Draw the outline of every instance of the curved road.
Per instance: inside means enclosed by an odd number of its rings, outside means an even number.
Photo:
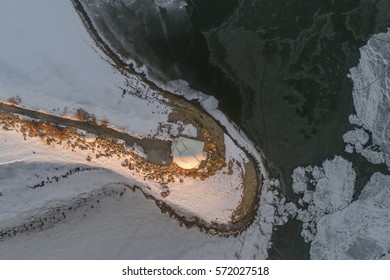
[[[99,35],[92,22],[83,8],[80,0],[71,0],[76,10],[79,14],[88,31],[98,46],[111,60],[112,65],[123,74],[136,75],[153,90],[155,90],[161,95],[167,99],[167,105],[172,107],[174,111],[171,118],[195,125],[198,129],[206,131],[215,144],[215,149],[214,153],[216,157],[224,159],[225,155],[225,133],[227,133],[226,128],[214,119],[196,102],[191,102],[180,96],[176,96],[171,93],[160,88],[146,77],[136,73],[132,67],[123,62],[119,56],[111,49]],[[143,148],[149,162],[159,164],[169,164],[172,162],[171,153],[171,142],[154,139],[141,139],[116,130],[108,127],[100,126],[95,123],[78,121],[5,104],[0,102],[0,109],[6,113],[14,113],[24,115],[33,118],[39,119],[45,122],[84,130],[99,135],[100,138],[112,138],[123,139],[127,145],[131,146],[135,143]],[[243,176],[243,195],[242,200],[239,206],[236,210],[232,219],[231,224],[227,225],[213,224],[211,226],[195,217],[188,220],[184,217],[175,214],[174,209],[162,201],[156,201],[156,203],[163,211],[167,211],[171,213],[182,222],[188,226],[196,225],[206,230],[223,235],[228,235],[240,232],[250,225],[256,214],[259,201],[259,193],[261,186],[261,175],[256,161],[251,154],[244,149],[244,151],[250,160],[245,167],[246,172]],[[241,148],[243,147],[233,140]]]
[[[91,122],[84,122],[53,115],[7,104],[0,102],[0,110],[6,113],[12,113],[27,116],[31,118],[38,119],[44,122],[59,125],[65,126],[69,128],[81,129],[99,136],[99,138],[104,139],[115,138],[124,140],[128,146],[132,146],[136,144],[142,147],[145,153],[148,157],[148,161],[152,163],[168,165],[172,162],[171,151],[171,142],[157,139],[139,138],[135,137],[123,132]]]

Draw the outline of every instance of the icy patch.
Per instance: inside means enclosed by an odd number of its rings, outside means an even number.
[[[334,160],[331,161],[327,160],[323,163],[324,176],[316,182],[315,192],[313,194],[313,203],[322,211],[326,213],[330,213],[340,209],[346,206],[351,202],[353,193],[356,176],[351,163],[340,157],[336,156]]]
[[[348,153],[353,153],[355,149],[355,151],[360,154],[367,159],[370,163],[375,164],[380,164],[384,163],[386,158],[384,152],[378,151],[376,145],[371,145],[367,147],[363,147],[369,142],[369,134],[363,129],[359,128],[349,131],[343,135],[343,139],[346,144],[345,151]]]
[[[132,151],[139,156],[145,159],[147,159],[148,158],[144,150],[141,146],[136,143],[134,143],[132,149],[133,147]]]
[[[76,130],[77,134],[78,134],[82,136],[83,136],[87,135],[87,131],[82,129],[78,129]]]
[[[363,129],[359,128],[360,129],[357,129],[349,131],[343,135],[343,139],[345,143],[348,143],[354,145],[361,144],[359,145],[364,145],[368,142],[369,138],[369,136]]]
[[[353,153],[354,149],[354,147],[352,145],[348,144],[347,144],[345,148],[345,152],[350,153],[350,154]]]
[[[172,136],[176,137],[177,136],[183,136],[195,138],[198,136],[197,128],[191,124],[185,124],[181,121],[179,121],[172,123],[168,122],[163,124],[164,123],[160,123],[160,126],[158,132],[155,136],[161,139],[168,139],[172,137]]]
[[[317,234],[312,244],[310,253],[312,259],[377,259],[385,256],[390,250],[390,176],[386,176],[380,173],[375,173],[365,187],[357,200],[344,209],[335,213],[322,217],[317,224]]]
[[[299,167],[294,170],[292,175],[293,181],[293,192],[297,194],[302,193],[307,189],[307,186],[308,180],[306,176],[306,172],[305,168],[301,167]]]
[[[181,133],[182,135],[190,137],[194,137],[194,138],[198,136],[197,129],[196,127],[191,124],[186,124],[188,125],[183,126],[183,129]]]
[[[292,202],[285,203],[285,198],[282,198],[279,203],[275,217],[275,224],[280,226],[283,225],[288,222],[289,219],[296,216],[298,209],[298,207]]]
[[[280,184],[279,179],[272,179],[264,183],[269,185],[269,189],[262,194],[262,201],[260,204],[260,213],[264,210],[271,210],[269,215],[263,218],[265,222],[266,221],[272,224],[280,226],[285,224],[290,219],[296,215],[298,208],[294,203],[290,202],[286,203],[286,198],[279,192]]]
[[[373,144],[378,145],[385,154],[387,165],[390,166],[390,116],[389,112],[390,102],[390,73],[389,69],[390,61],[390,42],[390,29],[385,33],[377,34],[370,39],[366,45],[360,49],[361,57],[358,65],[350,70],[350,76],[354,84],[353,98],[357,116],[365,128],[372,132]],[[356,117],[350,117],[351,122],[358,123]],[[383,161],[374,156],[376,162]],[[365,154],[370,154],[373,159],[372,153],[367,152]]]
[[[355,115],[351,114],[349,117],[349,122],[353,125],[355,125],[361,127],[363,124],[361,120]]]
[[[341,157],[337,156],[332,160],[326,160],[321,167],[314,166],[314,167],[309,166],[305,168],[301,167],[296,168],[292,174],[293,182],[293,189],[294,193],[302,195],[298,202],[301,207],[297,212],[297,219],[303,222],[303,226],[302,235],[307,242],[312,241],[316,234],[316,223],[325,215],[339,210],[346,207],[351,202],[354,191],[354,187],[356,178],[356,174],[351,165],[353,164]]]
[[[385,163],[385,154],[379,151],[375,151],[372,146],[371,146],[364,149],[358,150],[360,149],[355,150],[359,153],[369,161],[370,163],[375,164],[380,164]]]
[[[390,260],[390,252],[386,254],[380,259],[383,260]]]
[[[346,206],[342,206],[349,203],[351,190],[349,187],[344,189],[346,195],[339,206],[344,207],[332,209],[327,215],[318,216],[312,215],[318,206],[315,200],[317,189],[313,194],[313,203],[309,205],[307,210],[300,211],[297,216],[305,222],[303,232],[308,240],[313,240],[310,253],[312,259],[387,259],[390,251],[390,176],[386,176],[380,173],[374,173],[357,200]],[[349,77],[353,80],[354,85],[353,98],[356,111],[356,115],[350,115],[349,120],[352,125],[362,127],[347,132],[342,138],[346,144],[345,151],[352,154],[354,150],[373,164],[380,164],[386,162],[390,167],[390,116],[389,112],[390,98],[390,75],[389,71],[390,57],[390,31],[375,35],[368,41],[367,45],[360,49],[361,58],[358,66],[351,69]],[[311,225],[306,223],[317,219],[316,234],[310,234],[307,229],[312,229]],[[370,136],[365,130],[372,132],[372,144],[368,145]],[[350,176],[349,182],[353,182],[356,175]],[[344,187],[351,184],[344,181]]]

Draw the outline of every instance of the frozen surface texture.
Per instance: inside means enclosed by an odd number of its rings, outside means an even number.
[[[355,151],[367,159],[370,163],[374,164],[378,164],[385,163],[385,159],[386,157],[384,153],[380,150],[378,145],[372,144],[370,142],[370,134],[361,127],[347,132],[343,135],[343,139],[346,144],[345,151],[352,154]],[[350,120],[350,124],[360,126],[363,124],[355,119],[358,118],[354,115],[351,115]]]
[[[390,71],[388,71],[390,66],[390,30],[385,33],[377,34],[370,38],[367,44],[360,49],[361,57],[358,65],[350,70],[352,80],[354,84],[353,96],[354,104],[357,116],[361,121],[365,128],[372,132],[372,136],[373,144],[380,146],[381,150],[385,153],[387,165],[390,166],[390,116],[389,112],[390,104]]]
[[[302,235],[306,241],[312,241],[316,234],[316,224],[323,216],[337,211],[348,206],[352,199],[356,177],[356,174],[352,167],[352,164],[341,157],[337,156],[332,160],[326,160],[321,167],[314,166],[314,167],[309,166],[305,168],[301,167],[294,170],[293,176],[293,191],[301,196],[298,203],[301,207],[298,211],[297,218],[303,222],[303,226]]]
[[[312,259],[390,259],[390,252],[390,176],[375,172],[361,192],[357,199],[347,206],[321,216],[317,223],[316,234],[313,238],[310,254]],[[346,151],[351,153],[355,151],[363,156],[372,164],[386,163],[390,167],[390,116],[389,112],[390,66],[390,30],[385,33],[376,34],[368,41],[367,45],[360,49],[361,57],[358,66],[351,69],[351,78],[354,84],[353,98],[356,111],[356,115],[351,115],[349,119],[350,123],[359,127],[344,134],[343,139],[347,144]]]
[[[386,176],[380,173],[375,173],[370,180],[361,193],[358,200],[354,202],[344,209],[329,215],[327,215],[320,219],[317,225],[317,235],[312,244],[311,255],[312,259],[377,259],[383,257],[390,252],[390,182],[390,176]]]

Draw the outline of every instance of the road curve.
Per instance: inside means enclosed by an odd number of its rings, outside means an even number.
[[[65,126],[69,128],[80,129],[84,130],[90,133],[96,134],[99,138],[106,139],[113,138],[125,140],[127,146],[132,146],[136,144],[142,147],[145,153],[148,157],[148,161],[155,164],[164,165],[168,165],[172,162],[171,151],[171,142],[157,139],[139,138],[132,136],[124,132],[121,132],[112,128],[99,125],[93,122],[85,122],[54,115],[42,112],[32,110],[0,102],[0,110],[6,113],[20,114],[34,119],[38,119],[43,122]]]

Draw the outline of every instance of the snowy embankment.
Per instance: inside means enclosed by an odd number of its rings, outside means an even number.
[[[158,124],[175,125],[168,123],[168,116],[171,110],[156,93],[151,90],[135,76],[127,78],[113,68],[106,57],[95,45],[94,41],[90,37],[73,7],[71,1],[48,1],[40,0],[36,3],[29,1],[22,1],[17,4],[7,3],[2,5],[0,32],[2,39],[0,58],[0,99],[5,100],[18,96],[22,99],[20,105],[30,109],[41,110],[58,115],[73,116],[77,108],[82,108],[96,116],[98,120],[106,120],[112,125],[129,133],[137,136],[167,138],[168,134],[161,131]],[[136,94],[128,94],[123,91],[128,84]]]
[[[40,110],[59,115],[73,115],[77,108],[82,108],[96,116],[97,120],[107,120],[112,125],[123,130],[132,135],[168,139],[178,128],[177,123],[170,123],[167,118],[172,109],[165,104],[163,99],[136,76],[126,77],[120,73],[109,63],[109,59],[98,49],[86,30],[70,1],[57,1],[41,0],[33,2],[25,0],[21,2],[8,2],[2,6],[0,13],[0,34],[3,39],[0,48],[0,98],[4,100],[21,98],[20,106],[30,109]],[[142,188],[144,192],[174,207],[179,215],[198,217],[208,223],[229,223],[233,213],[239,204],[242,196],[243,164],[248,160],[236,145],[230,142],[226,136],[227,145],[225,158],[229,160],[234,158],[236,162],[233,167],[234,171],[230,176],[224,174],[225,169],[218,171],[216,175],[204,180],[183,177],[183,181],[169,184],[170,195],[163,199],[159,193],[166,190],[159,183],[152,181],[145,181],[141,175],[134,175],[122,168],[120,161],[107,163],[105,167],[128,178]],[[88,165],[103,164],[98,160],[86,161],[87,154],[81,152],[80,163]],[[49,156],[51,152],[62,147],[50,148],[46,154],[48,159],[38,158],[37,161],[48,162],[56,157]],[[193,126],[184,124],[181,131],[193,134]],[[2,155],[1,161],[4,165],[8,160]],[[72,151],[62,151],[65,158]],[[8,137],[8,132],[2,132],[2,137]],[[82,186],[79,190],[81,194],[86,191]],[[161,125],[172,128],[163,130]],[[22,144],[28,145],[21,137]],[[7,149],[14,149],[10,144]],[[20,187],[25,183],[20,181]]]
[[[89,203],[78,209],[68,213],[65,222],[43,231],[23,235],[0,242],[0,259],[230,259],[241,258],[245,259],[264,258],[266,251],[262,251],[262,240],[248,237],[245,233],[235,237],[223,238],[203,233],[196,228],[188,229],[180,226],[166,214],[162,214],[153,201],[145,199],[140,192],[125,191],[123,195],[117,194],[101,196],[97,193]]]
[[[287,219],[283,219],[286,215],[285,211],[278,212],[277,209],[283,207],[283,209],[289,208],[284,206],[284,199],[278,190],[280,181],[269,178],[268,173],[264,165],[264,159],[258,150],[252,142],[238,126],[231,122],[226,116],[218,107],[218,102],[215,97],[204,94],[191,88],[187,82],[182,80],[176,80],[163,84],[156,82],[162,88],[174,94],[182,96],[188,100],[199,102],[203,109],[204,109],[225,128],[229,135],[241,148],[246,150],[256,161],[259,174],[263,176],[258,210],[255,222],[244,234],[248,236],[248,239],[258,240],[262,252],[258,257],[263,258],[267,256],[267,251],[271,244],[271,239],[273,231],[275,225],[281,225],[287,221]]]
[[[232,140],[231,145],[236,145],[250,154],[257,163],[258,172],[262,177],[261,191],[259,205],[256,222],[259,224],[255,226],[254,232],[258,232],[258,226],[262,226],[262,232],[258,238],[268,240],[264,242],[266,248],[270,245],[270,241],[274,225],[284,223],[280,217],[286,214],[276,213],[276,209],[284,203],[280,203],[281,195],[278,191],[279,186],[279,182],[269,178],[268,173],[264,165],[264,157],[260,150],[252,142],[238,126],[228,119],[226,115],[218,108],[218,100],[214,97],[195,90],[189,85],[187,81],[181,80],[176,80],[165,82],[156,77],[165,75],[149,75],[148,69],[153,66],[138,65],[134,60],[122,57],[119,52],[115,53],[120,57],[122,61],[125,61],[133,67],[136,72],[144,76],[155,84],[160,88],[169,92],[175,95],[181,96],[190,101],[197,101],[205,111],[222,125],[226,129],[227,133]],[[115,50],[108,40],[105,40],[104,32],[100,32],[98,26],[100,25],[95,23],[94,27],[96,28],[99,35],[103,40],[111,49]],[[92,6],[100,4],[96,3],[83,5],[86,12],[92,14],[97,12]],[[105,4],[116,6],[115,1],[109,1]],[[93,23],[95,20],[95,16],[89,17]],[[180,2],[169,4],[180,6]],[[158,73],[158,69],[153,69],[153,73]]]
[[[278,180],[273,180],[269,178],[268,173],[264,165],[264,158],[259,148],[255,147],[251,140],[241,131],[239,127],[230,121],[226,116],[218,107],[218,102],[214,97],[195,90],[191,88],[187,81],[181,80],[175,80],[167,82],[162,81],[158,77],[162,77],[165,75],[149,75],[148,70],[149,66],[137,64],[135,60],[121,57],[122,61],[125,61],[133,66],[134,70],[146,77],[161,88],[173,94],[181,96],[190,101],[197,101],[205,111],[221,124],[226,130],[236,145],[245,150],[254,158],[257,163],[258,172],[262,177],[262,181],[259,207],[254,225],[247,230],[245,234],[250,236],[255,239],[261,240],[262,247],[260,246],[262,253],[258,256],[262,258],[267,255],[266,251],[270,245],[270,241],[274,224],[280,225],[286,222],[289,215],[279,209],[289,209],[290,205],[284,206],[284,199],[278,190],[280,186]],[[83,5],[88,14],[96,14],[96,9],[92,6],[99,5],[99,1]],[[95,23],[95,27],[103,41],[113,49],[115,49],[109,40],[104,40],[104,32],[99,32],[99,24]],[[182,6],[180,2],[170,2],[171,8],[175,6]],[[103,5],[116,5],[116,1],[106,1]],[[96,16],[90,16],[91,21],[94,22]],[[108,21],[109,29],[115,29]],[[156,3],[155,7],[157,10],[161,3]],[[152,69],[154,74],[158,73],[158,69]],[[119,51],[116,55],[121,56]],[[119,5],[127,6],[123,3]],[[178,11],[183,12],[179,8]]]
[[[234,141],[225,134],[226,161],[234,160],[233,174],[225,177],[226,167],[205,180],[185,178],[180,182],[169,184],[170,196],[162,198],[160,193],[166,189],[156,182],[145,181],[142,175],[131,172],[123,168],[120,161],[113,158],[88,161],[89,151],[74,152],[58,145],[47,146],[38,139],[24,139],[21,135],[13,131],[1,131],[2,151],[1,168],[11,175],[2,181],[0,193],[2,227],[7,228],[25,223],[33,216],[44,215],[47,210],[62,207],[77,197],[87,197],[105,186],[113,183],[137,185],[146,193],[173,206],[178,214],[198,217],[207,222],[225,223],[229,221],[241,198],[243,166],[249,159],[237,146],[237,142],[255,157],[265,180],[258,214],[252,226],[238,236],[225,239],[211,237],[196,230],[189,230],[194,239],[191,246],[177,246],[175,235],[188,236],[188,230],[180,227],[176,221],[171,221],[164,215],[156,214],[157,208],[149,207],[151,203],[145,201],[153,215],[142,224],[130,225],[121,228],[124,237],[129,232],[142,232],[137,238],[122,248],[131,250],[141,237],[144,241],[145,232],[157,234],[150,234],[151,242],[142,248],[145,256],[153,257],[150,251],[159,242],[166,244],[160,249],[171,252],[171,258],[266,258],[273,227],[278,191],[270,191],[270,183],[260,156],[253,145],[217,108],[216,99],[194,91],[180,81],[168,86],[174,92],[179,86],[187,99],[197,98],[208,112],[223,124]],[[42,0],[32,2],[26,0],[22,2],[6,2],[0,11],[0,34],[4,40],[0,48],[0,98],[4,100],[21,98],[20,106],[59,115],[73,115],[79,107],[96,116],[97,120],[108,120],[110,124],[135,136],[168,139],[179,127],[193,137],[193,126],[167,122],[171,110],[160,96],[135,76],[125,77],[112,67],[108,58],[96,47],[70,2]],[[81,239],[78,231],[94,232],[97,226],[80,223],[70,226],[62,223],[59,229],[44,230],[55,239],[63,239],[62,232],[68,232],[67,237],[77,236],[82,247],[101,248],[113,241],[106,236],[112,234],[110,223],[97,219],[99,224],[107,224],[107,232],[100,235],[91,244],[88,233]],[[2,241],[2,253],[19,244],[33,240],[41,248],[57,246],[39,232]],[[78,168],[87,167],[92,168],[57,181],[56,178]],[[166,238],[160,239],[160,229],[163,222],[168,222]],[[111,255],[111,251],[104,257],[109,258],[121,256],[140,257],[139,251],[136,256],[126,253]],[[65,256],[81,256],[76,244]],[[138,220],[139,212],[122,204],[121,208],[138,214],[130,217]],[[108,207],[107,211],[116,211],[115,202]],[[61,255],[55,252],[48,257],[55,258]],[[129,194],[125,201],[131,201],[133,195]],[[82,256],[97,258],[96,254]],[[175,244],[175,251],[170,247],[170,243]],[[108,217],[117,212],[107,212]],[[105,211],[103,204],[100,211]],[[138,194],[136,199],[142,201]]]
[[[1,191],[0,201],[2,226],[18,225],[22,223],[31,228],[30,224],[38,228],[35,232],[30,230],[29,234],[19,234],[15,230],[22,231],[23,227],[11,228],[10,235],[17,234],[14,238],[6,239],[0,242],[0,259],[121,259],[232,259],[236,258],[249,259],[261,259],[266,257],[270,238],[259,230],[269,230],[264,226],[273,224],[269,221],[261,221],[257,219],[251,227],[236,237],[221,238],[200,232],[197,228],[187,229],[165,214],[161,214],[153,201],[147,200],[137,191],[133,193],[115,184],[131,184],[135,181],[118,173],[122,170],[116,158],[87,162],[93,169],[64,178],[61,176],[79,167],[86,167],[88,151],[72,152],[58,145],[45,146],[42,140],[36,138],[24,140],[20,133],[11,131],[6,132],[0,131],[0,151],[3,160],[1,170],[8,175],[0,181]],[[66,216],[65,222],[54,224],[53,217],[57,220],[63,220],[62,215]],[[80,201],[85,201],[80,205],[76,205]],[[40,184],[42,181],[51,183]]]
[[[110,124],[135,136],[168,139],[181,126],[181,130],[193,136],[193,126],[167,122],[171,110],[160,96],[136,76],[125,77],[111,66],[108,58],[97,48],[87,32],[70,1],[58,1],[40,0],[32,2],[26,0],[17,2],[7,1],[0,11],[0,34],[4,40],[0,47],[0,99],[21,98],[20,106],[31,109],[44,111],[57,115],[72,116],[79,107],[96,116],[97,120],[107,120]],[[228,168],[221,169],[216,174],[203,181],[198,178],[177,178],[176,182],[168,185],[171,194],[164,198],[160,194],[167,189],[159,183],[147,180],[141,175],[130,171],[121,166],[122,161],[114,158],[104,159],[94,159],[88,150],[74,152],[56,144],[48,146],[36,138],[24,140],[21,134],[13,131],[1,131],[2,150],[1,167],[11,175],[1,185],[1,224],[4,229],[26,223],[31,216],[38,217],[50,209],[63,206],[77,197],[87,197],[104,186],[114,183],[137,185],[147,194],[172,206],[177,214],[186,216],[189,220],[193,217],[202,219],[206,225],[211,223],[224,224],[229,222],[242,197],[242,185],[245,163],[249,160],[236,143],[243,145],[257,160],[266,179],[262,192],[268,194],[267,200],[262,199],[258,215],[253,225],[236,238],[223,239],[213,238],[209,245],[216,248],[231,246],[232,254],[219,249],[218,257],[226,253],[225,257],[266,258],[273,227],[277,192],[270,192],[267,176],[258,153],[249,140],[238,131],[217,108],[217,100],[199,93],[205,100],[201,103],[213,116],[224,124],[231,136],[225,135],[226,161],[234,160],[233,173],[227,176]],[[207,245],[198,245],[190,250],[199,251],[192,256],[210,256]],[[85,166],[92,168],[57,181],[56,178]],[[180,225],[175,220],[175,227],[169,227],[169,236],[174,236]],[[26,237],[21,235],[12,239],[4,240],[0,246],[6,246],[15,240]],[[200,240],[208,239],[209,235],[202,235],[197,231],[196,238]],[[154,223],[152,232],[159,232],[158,223]],[[160,219],[160,215],[150,220]],[[139,229],[129,226],[129,230]],[[188,230],[180,229],[183,233]]]
[[[390,252],[390,177],[376,171],[372,176],[355,201],[351,201],[356,191],[355,186],[356,174],[351,163],[337,155],[333,160],[324,162],[322,167],[300,167],[294,170],[293,177],[293,191],[302,196],[298,202],[297,219],[303,222],[302,236],[311,243],[311,259],[389,259]],[[369,164],[375,165],[385,163],[390,167],[390,116],[388,109],[390,105],[390,71],[390,31],[374,35],[365,46],[360,49],[361,55],[359,65],[351,70],[350,77],[354,84],[353,98],[356,111],[356,115],[350,115],[349,122],[356,127],[343,135],[343,139],[346,144],[345,152],[350,153],[355,152],[366,158]]]
[[[88,153],[76,153],[70,152],[60,147],[46,147],[40,139],[29,139],[24,141],[19,132],[6,132],[0,131],[0,152],[1,156],[0,167],[0,216],[1,226],[0,231],[17,226],[27,222],[33,217],[39,217],[47,212],[49,208],[66,205],[66,202],[80,195],[85,195],[106,185],[112,183],[132,184],[136,181],[105,169],[105,165],[110,163],[103,161],[99,164],[87,166],[86,157]],[[73,173],[72,170],[81,170]]]

